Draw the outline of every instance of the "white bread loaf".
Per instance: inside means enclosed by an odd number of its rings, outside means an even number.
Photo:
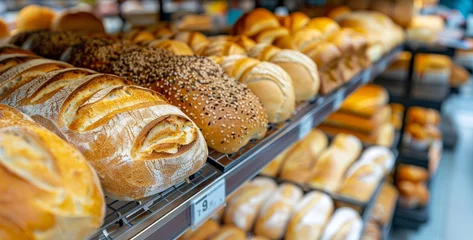
[[[365,202],[369,200],[376,189],[376,188],[384,175],[383,167],[378,165],[367,162],[363,162],[357,161],[347,171],[345,180],[339,190],[339,194],[344,196],[361,202]]]
[[[333,200],[327,195],[320,192],[312,191],[304,196],[301,202],[296,206],[294,214],[288,226],[285,237],[286,240],[295,240],[318,239],[322,236],[324,228],[330,217],[333,211]]]
[[[395,162],[395,158],[393,154],[390,149],[387,148],[382,146],[371,146],[364,150],[359,160],[358,159],[359,164],[372,164],[380,166],[383,170],[385,175],[389,173],[389,172],[393,167]]]
[[[93,233],[101,226],[105,213],[105,203],[101,187],[96,173],[77,149],[46,129],[35,123],[29,118],[12,108],[4,105],[0,105],[0,200],[2,204],[0,211],[0,239],[84,239]]]
[[[252,227],[259,211],[263,205],[272,194],[277,186],[276,182],[270,178],[259,177],[254,179],[242,187],[233,194],[231,196],[227,202],[223,222],[227,224],[233,225],[245,231],[249,231]]]
[[[0,90],[2,103],[16,106],[41,124],[77,147],[96,170],[107,195],[113,198],[128,200],[138,199],[158,193],[180,182],[200,169],[207,159],[207,148],[203,137],[193,122],[176,107],[171,105],[160,95],[150,90],[131,85],[128,81],[113,75],[97,74],[91,70],[72,68],[67,64],[44,59],[34,59],[11,68],[0,75]]]
[[[292,214],[294,208],[302,197],[303,193],[301,189],[293,184],[283,183],[279,187],[271,196],[267,202],[262,207],[254,228],[254,233],[258,235],[266,237],[270,239],[276,240],[280,239],[284,236],[285,230]]]
[[[356,240],[360,239],[362,228],[362,222],[361,218],[358,213],[354,209],[346,207],[342,207],[337,209],[334,213],[332,217],[326,227],[323,235],[321,240],[337,240],[341,239],[350,240]]]
[[[278,123],[287,120],[292,114],[295,108],[295,95],[290,76],[281,68],[274,64],[267,62],[262,62],[256,59],[245,57],[241,55],[235,55],[226,57],[222,60],[221,65],[226,72],[240,82],[246,85],[259,99],[263,105],[268,117],[268,121],[272,123]]]

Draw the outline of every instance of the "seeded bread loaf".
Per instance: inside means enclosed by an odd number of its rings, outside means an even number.
[[[180,182],[200,169],[205,162],[207,155],[207,149],[203,138],[196,125],[176,107],[172,106],[160,95],[150,90],[135,86],[130,86],[130,82],[113,75],[99,74],[87,69],[73,68],[69,64],[45,59],[33,59],[10,68],[0,75],[0,99],[3,103],[17,107],[44,126],[76,146],[96,170],[107,195],[113,198],[129,200],[142,198],[162,191]]]
[[[105,212],[105,203],[101,187],[96,173],[77,149],[46,129],[35,123],[28,117],[13,108],[0,104],[0,200],[2,204],[0,211],[0,239],[84,239],[94,232],[101,226]]]

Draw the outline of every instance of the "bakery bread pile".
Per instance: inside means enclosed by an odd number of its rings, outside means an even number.
[[[403,140],[403,144],[408,147],[415,150],[422,151],[427,151],[434,143],[442,141],[442,135],[439,126],[441,118],[439,113],[437,110],[419,107],[410,107],[407,112],[405,132]]]
[[[267,176],[276,177],[282,180],[299,184],[304,185],[310,188],[321,190],[333,194],[339,194],[361,202],[365,202],[369,200],[382,178],[388,174],[394,165],[394,155],[387,148],[380,146],[374,146],[362,151],[362,145],[359,139],[351,135],[339,134],[335,137],[329,146],[327,136],[321,131],[315,128],[303,139],[295,143],[273,160],[266,168],[262,170],[261,174]]]
[[[282,239],[321,239],[325,240],[344,239],[357,239],[361,236],[362,222],[359,213],[348,207],[335,208],[333,200],[326,194],[316,191],[309,192],[304,195],[303,191],[295,185],[288,183],[277,185],[274,180],[263,177],[257,177],[243,186],[230,196],[227,202],[222,219],[216,217],[206,222],[200,227],[194,231],[190,230],[182,235],[178,240],[203,239],[269,239],[273,240]]]
[[[5,239],[84,239],[93,233],[101,226],[105,213],[105,202],[99,180],[95,172],[83,156],[76,148],[13,108],[0,103],[0,193],[0,200],[2,204],[0,211],[0,238]]]
[[[396,185],[399,191],[400,196],[399,201],[401,207],[408,208],[413,208],[424,207],[428,204],[429,198],[429,191],[427,187],[427,182],[429,179],[429,174],[427,170],[421,167],[410,165],[403,164],[398,167],[398,171],[396,181]]]
[[[202,167],[207,157],[207,149],[204,139],[197,126],[178,108],[169,104],[162,96],[148,89],[132,85],[126,80],[115,75],[101,74],[88,69],[76,68],[66,63],[40,58],[34,55],[26,54],[24,50],[6,45],[0,47],[4,53],[0,55],[0,80],[2,84],[0,98],[2,103],[14,106],[79,149],[88,161],[97,171],[106,195],[118,199],[130,200],[143,198],[160,192],[182,181]]]
[[[393,144],[394,138],[394,127],[391,121],[391,109],[388,104],[389,96],[387,92],[383,87],[377,85],[369,84],[359,88],[348,97],[343,102],[339,110],[333,113],[323,121],[319,128],[328,134],[333,136],[339,133],[344,133],[353,135],[357,137],[365,143],[389,147]]]

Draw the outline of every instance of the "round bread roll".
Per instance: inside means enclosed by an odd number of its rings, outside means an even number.
[[[209,44],[203,54],[203,55],[208,56],[220,56],[239,55],[246,55],[246,53],[245,49],[236,43],[229,41],[224,40],[220,40],[218,41],[214,41]]]
[[[340,29],[340,26],[333,20],[329,18],[325,17],[318,17],[310,20],[306,27],[309,28],[313,28],[319,30],[324,38],[328,38],[329,37]]]
[[[10,35],[9,31],[8,26],[5,21],[4,22],[2,18],[0,18],[0,41],[3,38],[5,38],[9,36]]]
[[[222,60],[221,65],[229,75],[235,78],[241,83],[245,84],[261,101],[267,114],[269,123],[278,123],[286,120],[290,117],[295,108],[295,96],[290,76],[281,68],[274,64],[267,62],[261,62],[258,60],[253,58],[249,58],[239,55],[234,55],[225,58]]]
[[[271,44],[272,43],[277,39],[289,35],[289,31],[287,28],[281,27],[275,27],[273,28],[268,28],[264,30],[257,34],[254,38],[256,42],[261,43],[267,43]]]
[[[0,105],[0,146],[2,150],[0,155],[0,183],[2,208],[0,208],[0,235],[2,239],[85,239],[92,234],[101,226],[105,213],[105,201],[97,175],[78,150],[56,135],[35,123],[15,109],[4,105]]]
[[[256,45],[256,42],[250,38],[244,35],[238,35],[233,38],[232,41],[236,43],[242,47],[247,51],[248,51]]]
[[[206,49],[209,44],[209,41],[206,36],[201,33],[197,32],[179,32],[181,33],[177,33],[174,37],[174,40],[181,41],[185,43],[191,47],[195,54],[200,55],[202,55]]]
[[[271,12],[265,9],[261,8],[257,8],[250,12],[245,14],[238,19],[233,28],[233,34],[238,35],[244,35],[252,37],[256,35],[266,29],[280,26],[279,22],[275,15]]]
[[[322,35],[320,31],[316,29],[312,28],[306,28],[299,30],[294,33],[290,36],[282,37],[276,40],[274,44],[278,47],[284,49],[288,49],[297,50],[303,52],[307,49],[314,45],[318,45],[322,39]]]
[[[358,240],[362,234],[363,223],[359,213],[352,208],[348,207],[341,207],[336,210],[332,216],[325,229],[321,240],[334,240],[338,239],[353,240]]]
[[[147,45],[154,48],[162,48],[167,50],[175,54],[176,55],[194,55],[194,53],[190,47],[185,43],[184,42],[167,39],[159,39],[161,40],[156,40],[152,41]]]
[[[73,10],[64,11],[55,18],[52,26],[52,30],[61,31],[79,31],[100,32],[105,32],[104,26],[101,20],[97,16],[90,12],[81,11]]]
[[[305,13],[301,12],[294,12],[282,18],[281,18],[280,22],[282,26],[286,28],[291,32],[295,32],[305,27],[310,20],[310,19]]]
[[[257,58],[262,61],[268,61],[277,65],[284,69],[288,73],[292,80],[292,84],[294,88],[296,101],[303,101],[308,100],[315,96],[319,92],[320,82],[317,67],[313,60],[312,60],[301,52],[287,49],[283,50],[273,46],[264,44],[259,44],[249,52],[249,56]]]
[[[18,32],[25,31],[44,29],[51,29],[52,24],[56,14],[53,10],[49,8],[36,5],[28,5],[19,11],[16,21],[16,28]]]

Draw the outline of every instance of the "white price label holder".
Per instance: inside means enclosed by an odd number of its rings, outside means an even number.
[[[345,89],[341,88],[343,89],[339,89],[336,93],[334,101],[333,110],[335,111],[339,109],[344,100],[345,94]]]
[[[311,130],[312,130],[313,126],[313,118],[312,116],[308,116],[301,120],[301,123],[299,129],[298,139],[302,139],[303,138],[307,135],[308,135]]]
[[[388,63],[387,59],[384,59],[379,62],[379,66],[378,68],[380,72],[381,73],[385,71],[388,66],[387,65]]]
[[[366,69],[365,69],[362,75],[362,82],[363,84],[367,84],[371,79],[373,69],[371,67]]]
[[[199,226],[213,214],[217,210],[225,204],[225,178],[216,183],[205,192],[199,197],[193,200],[191,204],[191,212],[192,226],[194,229]]]

